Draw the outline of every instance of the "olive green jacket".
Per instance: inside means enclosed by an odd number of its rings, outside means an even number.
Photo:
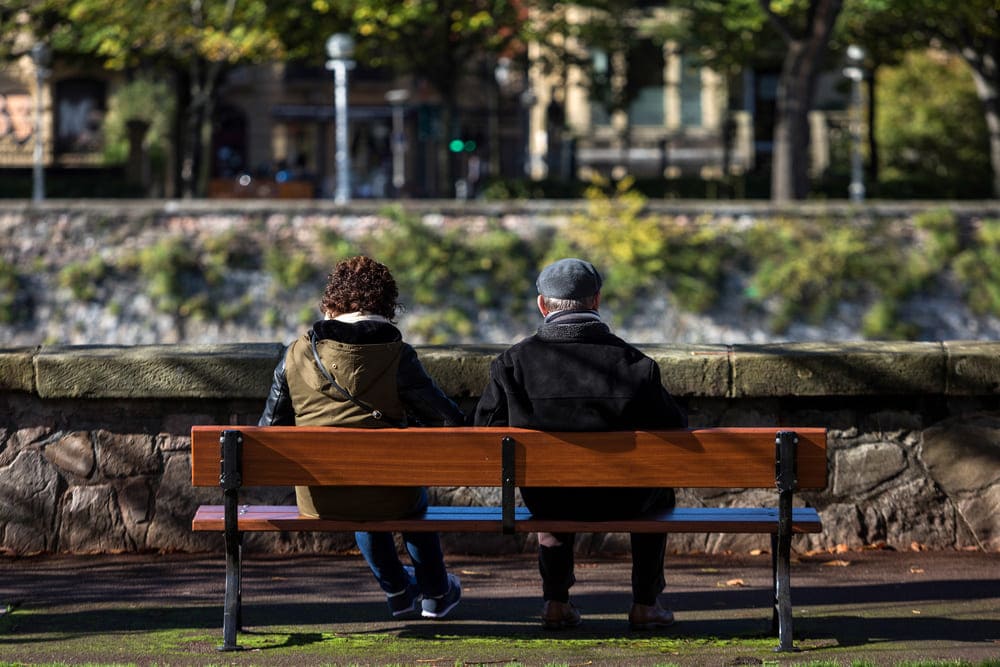
[[[443,393],[425,371],[412,347],[402,341],[399,330],[387,322],[365,321],[350,324],[332,320],[323,320],[315,324],[312,330],[291,344],[275,371],[271,391],[259,425],[327,425],[375,428],[413,423],[420,425],[461,425],[465,415]],[[355,519],[378,519],[404,516],[423,510],[427,497],[422,487],[317,487],[296,487],[296,498],[301,514],[326,518]],[[316,354],[332,378],[358,402],[353,401],[331,384],[316,364],[311,338],[316,337]]]

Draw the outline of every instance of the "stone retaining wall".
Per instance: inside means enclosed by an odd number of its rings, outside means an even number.
[[[811,549],[880,544],[899,549],[1000,548],[1000,343],[950,341],[934,343],[779,344],[758,346],[644,346],[644,350],[660,362],[666,387],[689,409],[692,426],[826,426],[829,430],[829,478],[826,491],[801,494],[800,501],[819,508],[827,529],[822,535],[796,538],[796,549]],[[0,549],[10,553],[57,552],[220,551],[221,537],[190,532],[190,520],[198,503],[220,502],[221,491],[190,487],[189,431],[192,424],[256,422],[282,347],[276,343],[203,346],[106,347],[96,346],[0,349]],[[489,362],[499,346],[428,347],[417,348],[431,375],[466,409],[472,409],[486,379]],[[247,537],[247,548],[277,552],[313,551],[350,548],[350,535],[260,534]],[[533,549],[530,536],[445,536],[447,550],[486,553]],[[679,493],[681,504],[773,504],[775,493],[765,490],[685,490]],[[765,537],[693,535],[671,537],[670,548],[681,551],[767,548]],[[493,489],[434,489],[438,502],[459,504],[497,502]],[[624,549],[627,543],[621,535],[582,535],[577,548],[594,552]],[[248,491],[247,502],[294,502],[290,490]]]

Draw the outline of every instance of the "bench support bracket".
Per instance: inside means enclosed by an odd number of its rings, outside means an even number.
[[[243,438],[241,432],[234,430],[225,430],[220,437],[221,451],[221,467],[220,482],[224,495],[224,531],[226,555],[226,582],[223,627],[223,645],[219,647],[219,651],[231,651],[242,650],[237,643],[237,632],[242,626],[241,593],[241,567],[242,537],[238,524],[239,509],[238,504],[242,465],[241,455]]]
[[[772,563],[774,594],[774,609],[772,617],[772,633],[779,637],[779,645],[775,651],[783,652],[796,651],[793,642],[792,606],[790,586],[790,556],[791,550],[793,493],[797,487],[796,466],[796,451],[798,440],[796,433],[791,431],[779,431],[776,435],[776,484],[779,494],[778,520],[777,533],[772,535]]]
[[[506,436],[502,439],[501,448],[502,477],[501,492],[502,526],[502,534],[511,535],[515,532],[515,485],[516,448],[515,441],[511,436]]]

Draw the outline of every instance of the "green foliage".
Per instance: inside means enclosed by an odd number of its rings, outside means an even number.
[[[235,319],[247,311],[251,304],[246,296],[235,299],[225,293],[227,274],[234,268],[252,268],[256,263],[256,248],[235,232],[226,233],[201,239],[177,235],[165,237],[120,262],[119,269],[135,271],[146,286],[146,292],[158,310],[179,316],[205,319],[214,317],[223,320]]]
[[[191,314],[193,305],[201,305],[201,301],[196,299],[193,304],[188,302],[188,296],[198,296],[201,273],[197,255],[191,248],[187,239],[179,236],[165,237],[153,245],[139,251],[137,263],[140,275],[146,282],[148,294],[158,309],[164,312],[185,315]]]
[[[269,23],[268,4],[262,0],[249,0],[238,3],[190,3],[173,1],[150,3],[143,0],[119,0],[111,4],[100,0],[72,0],[63,4],[62,13],[67,20],[52,35],[51,39],[57,47],[97,55],[111,68],[122,69],[139,63],[144,57],[186,63],[198,60],[234,64],[240,62],[260,62],[283,55],[283,45]]]
[[[917,327],[901,318],[901,307],[908,299],[932,287],[960,257],[960,225],[952,212],[938,208],[915,216],[911,225],[879,220],[761,221],[750,232],[747,239],[752,273],[747,296],[761,302],[771,300],[775,311],[772,327],[780,333],[798,318],[818,324],[831,315],[840,303],[850,301],[870,304],[862,322],[862,333],[870,339],[909,339],[918,335]],[[967,270],[974,274],[982,259],[967,259]],[[981,248],[961,254],[980,258],[984,252]],[[988,286],[993,278],[980,271],[983,284]],[[998,273],[996,283],[1000,291],[1000,277]]]
[[[484,222],[486,229],[472,233],[465,229],[437,230],[423,223],[418,217],[405,213],[400,207],[387,209],[386,214],[394,223],[390,229],[370,239],[365,251],[390,267],[399,285],[402,302],[420,306],[434,307],[436,313],[446,311],[437,324],[430,322],[421,325],[431,339],[450,332],[460,335],[472,331],[471,326],[479,309],[521,310],[526,299],[533,295],[532,287],[538,262],[538,249],[492,221]]]
[[[750,283],[749,292],[750,297],[780,297],[772,326],[778,331],[783,331],[799,316],[817,324],[830,315],[839,302],[858,298],[871,275],[869,263],[865,261],[867,240],[863,231],[851,225],[837,224],[828,220],[813,222],[775,220],[756,225],[749,234],[748,246],[756,268]]]
[[[634,189],[631,178],[623,179],[613,186],[598,177],[587,191],[588,208],[585,213],[574,215],[569,226],[561,230],[547,256],[546,262],[566,256],[581,256],[601,267],[605,277],[604,300],[616,311],[629,312],[641,297],[650,293],[666,282],[673,298],[681,308],[701,312],[715,303],[732,248],[723,231],[707,225],[689,224],[682,220],[670,221],[644,213],[646,198]]]
[[[358,255],[359,251],[355,244],[341,236],[331,229],[323,229],[318,232],[318,237],[321,259],[325,266],[333,267],[339,261]]]
[[[149,125],[144,141],[153,170],[160,173],[165,167],[166,159],[169,152],[170,128],[174,102],[172,92],[166,82],[140,77],[118,88],[109,99],[109,107],[104,119],[103,131],[105,140],[104,159],[107,164],[122,164],[127,161],[130,149],[127,122],[136,119]]]
[[[265,254],[264,267],[281,289],[289,290],[313,282],[319,274],[319,270],[312,262],[309,255],[306,251],[280,245],[269,247]]]
[[[109,273],[112,268],[98,255],[94,255],[82,262],[76,262],[68,264],[61,269],[58,276],[57,282],[60,287],[69,289],[76,300],[85,301],[94,300],[97,296],[97,287]]]
[[[966,288],[966,298],[971,309],[976,313],[985,314],[1000,315],[1000,219],[982,220],[975,231],[973,245],[959,254],[954,259],[954,270]]]
[[[632,188],[633,179],[625,178],[613,185],[597,175],[585,194],[589,206],[584,213],[574,215],[566,228],[560,231],[545,262],[568,256],[580,256],[603,268],[605,280],[605,294],[630,301],[657,283],[664,273],[666,246],[661,219],[642,213],[647,199]]]
[[[981,105],[967,66],[956,57],[939,52],[908,53],[900,66],[880,69],[879,102],[876,111],[876,130],[883,158],[879,187],[881,196],[915,198],[964,198],[989,197],[991,193],[991,172],[988,136]]]
[[[443,344],[459,340],[467,339],[474,334],[474,325],[467,313],[457,307],[448,307],[432,314],[418,316],[407,320],[407,329],[411,335],[419,336],[430,344]]]

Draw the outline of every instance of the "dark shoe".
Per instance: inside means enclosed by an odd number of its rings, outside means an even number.
[[[629,614],[629,622],[631,630],[651,630],[668,627],[674,623],[674,617],[672,612],[662,608],[658,603],[651,605],[633,604]]]
[[[436,597],[425,597],[422,602],[422,617],[439,619],[445,617],[459,602],[462,590],[460,581],[458,577],[452,574],[448,574],[449,589],[444,595]]]
[[[553,600],[547,600],[544,605],[542,615],[542,624],[545,629],[550,630],[556,630],[575,627],[581,624],[581,617],[579,612],[573,605],[568,602],[561,602]]]
[[[387,603],[391,612],[394,617],[402,616],[416,611],[421,600],[420,592],[416,582],[415,575],[412,567],[407,566],[403,568],[408,577],[408,586],[402,590],[395,593],[387,594]]]

